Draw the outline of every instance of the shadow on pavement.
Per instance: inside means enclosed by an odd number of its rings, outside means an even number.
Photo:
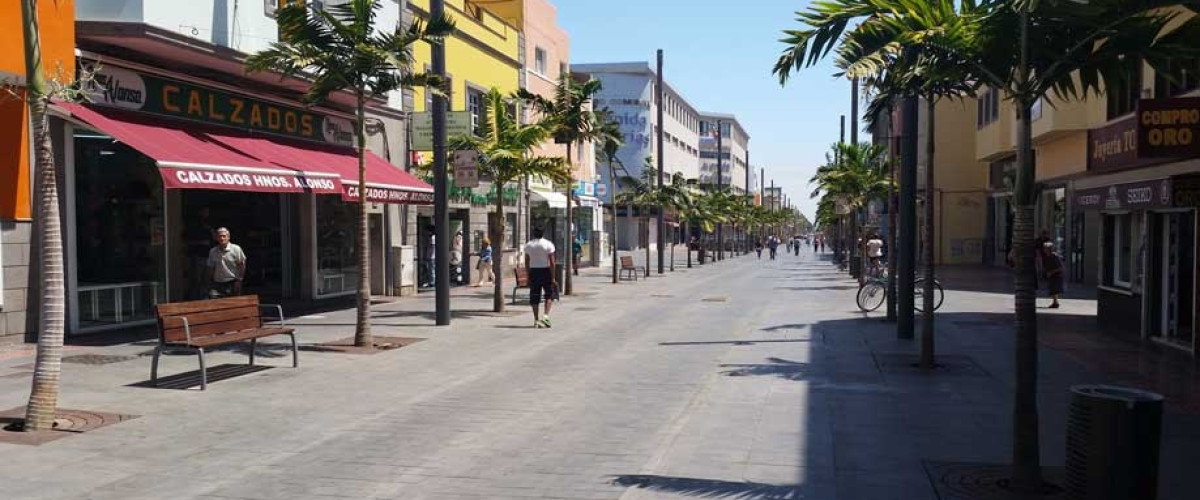
[[[672,493],[703,498],[732,498],[750,500],[778,500],[810,498],[804,494],[804,485],[777,485],[745,481],[739,482],[695,478],[652,475],[621,475],[611,480],[614,484],[665,493]]]
[[[149,388],[154,389],[185,390],[200,387],[201,381],[199,369],[178,374],[158,378],[157,385],[148,380],[127,385],[127,387]],[[207,370],[207,380],[210,384],[273,369],[273,366],[234,364],[222,364],[211,367]]]

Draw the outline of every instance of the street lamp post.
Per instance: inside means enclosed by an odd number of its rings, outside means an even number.
[[[446,132],[447,101],[445,96],[434,94],[432,104],[432,113],[434,161],[435,200],[434,204],[435,250],[435,321],[437,326],[449,326],[451,318],[450,310],[449,249],[451,244],[449,231]],[[431,46],[431,70],[434,75],[444,77],[446,70],[445,49],[444,44],[437,43]],[[430,14],[433,19],[441,18],[444,14],[444,0],[430,0]]]
[[[663,69],[663,49],[657,49],[657,124],[657,181],[660,192],[664,185],[664,139],[665,130],[664,117],[665,97]],[[657,225],[657,269],[659,275],[664,274],[665,230],[665,207],[660,204],[658,208]]]

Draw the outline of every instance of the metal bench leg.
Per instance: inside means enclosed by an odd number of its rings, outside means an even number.
[[[294,333],[289,333],[291,340],[293,355],[293,368],[298,368],[298,348],[296,338]]]
[[[160,345],[155,347],[152,359],[151,372],[151,382],[153,386],[157,387],[157,376],[160,357],[163,347]]]
[[[207,386],[207,377],[204,348],[197,348],[200,369],[201,379],[201,390],[206,390]]]
[[[250,343],[249,362],[249,366],[253,366],[255,361],[256,343],[256,339],[251,339]]]

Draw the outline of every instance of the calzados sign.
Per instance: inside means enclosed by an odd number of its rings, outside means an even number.
[[[366,200],[370,202],[383,203],[418,204],[432,204],[434,200],[433,192],[400,190],[400,189],[379,188],[368,186],[366,190]],[[360,194],[358,186],[343,183],[343,200],[350,201],[358,201]]]
[[[286,106],[187,83],[143,74],[117,67],[104,67],[96,71],[89,95],[91,103],[187,119],[204,121],[240,129],[264,132],[341,145],[351,145],[353,141],[353,124],[350,120],[318,114],[302,108]]]
[[[339,192],[340,181],[333,178],[296,176],[254,172],[205,170],[173,167],[166,165],[160,166],[165,187],[170,188],[198,188],[258,192],[334,194]]]
[[[1200,98],[1171,98],[1139,100],[1137,113],[1138,143],[1138,155],[1143,158],[1154,157],[1185,157],[1200,156]]]

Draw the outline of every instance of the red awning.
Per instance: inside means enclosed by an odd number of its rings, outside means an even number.
[[[58,104],[77,118],[156,160],[166,188],[212,189],[256,192],[340,194],[347,200],[357,200],[357,153],[351,148],[253,134],[233,129],[186,122],[121,110],[66,103]],[[422,204],[433,203],[433,188],[426,183],[373,154],[367,153],[367,200],[375,202]]]

